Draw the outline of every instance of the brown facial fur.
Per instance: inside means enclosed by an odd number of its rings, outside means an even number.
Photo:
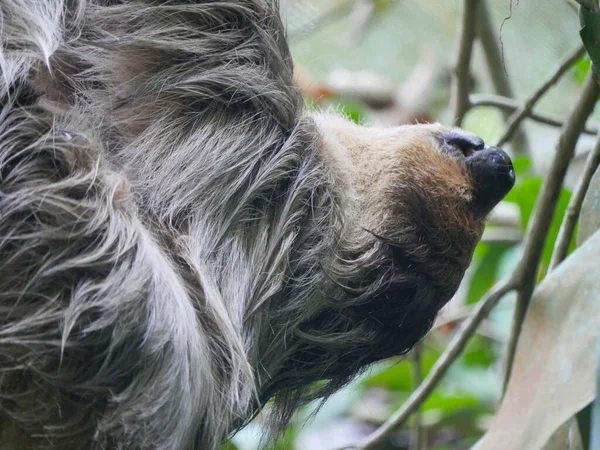
[[[438,144],[439,136],[447,129],[440,125],[414,125],[391,128],[363,127],[333,115],[319,114],[316,119],[323,135],[323,152],[333,170],[346,189],[343,196],[349,221],[359,228],[383,235],[419,219],[409,205],[424,201],[425,208],[435,215],[440,229],[436,235],[423,236],[423,239],[442,239],[445,232],[450,233],[454,230],[465,237],[458,242],[448,241],[448,257],[454,259],[463,270],[468,266],[474,246],[481,236],[484,224],[483,220],[476,220],[470,208],[474,187],[466,170],[463,160],[443,153]]]

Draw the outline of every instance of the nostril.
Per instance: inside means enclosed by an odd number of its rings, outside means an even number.
[[[481,138],[460,130],[449,130],[442,135],[442,139],[444,142],[444,147],[450,151],[450,153],[458,152],[467,157],[471,156],[472,154],[485,148],[485,142]]]
[[[485,147],[485,142],[481,138],[461,131],[451,130],[444,133],[442,137],[445,143],[452,147],[456,148],[462,152],[463,154],[467,156],[475,151],[483,150]]]

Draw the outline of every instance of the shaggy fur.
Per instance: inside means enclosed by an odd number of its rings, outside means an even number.
[[[0,1],[0,448],[4,449],[217,449],[221,441],[270,401],[274,430],[281,429],[301,403],[329,395],[371,362],[408,352],[429,329],[439,308],[454,294],[483,229],[483,218],[472,213],[473,184],[462,160],[444,155],[439,148],[440,125],[368,130],[332,117],[308,114],[292,79],[292,65],[276,3],[269,0],[4,0]]]

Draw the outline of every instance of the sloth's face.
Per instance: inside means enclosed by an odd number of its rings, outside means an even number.
[[[340,186],[344,228],[341,234],[350,251],[344,257],[344,265],[353,267],[347,273],[359,274],[354,280],[348,279],[346,310],[341,313],[355,323],[346,326],[360,326],[372,339],[362,351],[370,361],[406,352],[427,332],[439,310],[455,293],[471,260],[476,245],[481,237],[487,215],[514,185],[515,177],[510,158],[500,149],[485,146],[481,139],[457,129],[449,129],[439,125],[421,125],[390,128],[364,128],[335,117],[320,115],[315,117],[323,138],[323,156]]]
[[[458,226],[475,232],[480,236],[485,218],[514,185],[515,177],[511,160],[505,152],[495,147],[486,147],[482,139],[458,129],[449,129],[437,124],[431,125],[410,125],[391,128],[365,128],[335,116],[319,115],[317,120],[323,136],[325,157],[344,188],[343,199],[350,214],[348,218],[362,227],[378,232],[385,231],[386,222],[405,221],[408,215],[414,219],[414,211],[401,211],[402,204],[418,196],[430,207],[436,206],[439,214],[445,217],[444,226]]]

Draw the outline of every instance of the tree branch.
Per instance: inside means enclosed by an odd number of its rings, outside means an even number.
[[[434,389],[452,364],[462,352],[471,336],[475,333],[478,326],[503,296],[517,287],[512,278],[499,283],[491,289],[486,295],[476,306],[468,319],[463,323],[421,384],[411,394],[400,409],[393,414],[384,424],[362,442],[354,446],[343,447],[346,449],[365,450],[372,450],[378,447],[389,433],[404,423],[410,416],[423,402]]]
[[[496,95],[486,94],[474,94],[469,97],[470,105],[473,108],[485,106],[491,106],[505,111],[516,112],[521,106],[513,99]],[[559,128],[564,127],[564,122],[559,119],[545,115],[538,114],[532,111],[528,111],[526,117],[539,123]],[[598,129],[594,127],[588,127],[583,130],[583,133],[594,136],[598,134]]]
[[[566,258],[574,233],[576,224],[580,214],[582,206],[593,176],[600,164],[600,138],[588,156],[583,173],[578,183],[572,196],[560,229],[550,264],[549,271],[553,270]]]
[[[540,99],[551,87],[555,85],[558,81],[585,52],[584,46],[580,46],[567,57],[566,59],[540,87],[527,98],[523,106],[519,108],[508,118],[504,131],[498,141],[497,145],[501,146],[510,140],[522,121],[531,114],[533,108]]]
[[[459,43],[456,61],[453,71],[450,102],[452,114],[452,123],[456,126],[460,126],[469,107],[469,98],[470,66],[475,35],[478,0],[463,0],[463,4],[462,19],[459,28]]]
[[[413,421],[410,436],[410,450],[422,450],[424,447],[424,432],[421,421],[421,411],[418,407],[413,416]],[[413,389],[416,389],[418,385],[422,382],[421,357],[421,349],[419,345],[412,351],[411,358],[411,378]]]
[[[504,384],[505,389],[509,379],[517,343],[523,321],[535,286],[537,272],[544,245],[554,213],[564,178],[570,162],[574,154],[577,141],[587,119],[593,111],[600,89],[590,72],[587,77],[583,88],[562,129],[558,142],[555,155],[537,200],[523,244],[523,254],[514,272],[520,286],[514,313],[511,333],[507,348]]]
[[[487,4],[485,0],[481,0],[478,9],[478,32],[486,61],[490,77],[496,93],[505,97],[514,98],[515,96],[514,90],[506,72],[499,40],[494,30]],[[530,150],[527,136],[523,129],[519,129],[519,123],[515,127],[517,132],[512,141],[512,146],[515,153],[525,154],[529,154]],[[509,119],[510,113],[504,110],[505,121]]]

